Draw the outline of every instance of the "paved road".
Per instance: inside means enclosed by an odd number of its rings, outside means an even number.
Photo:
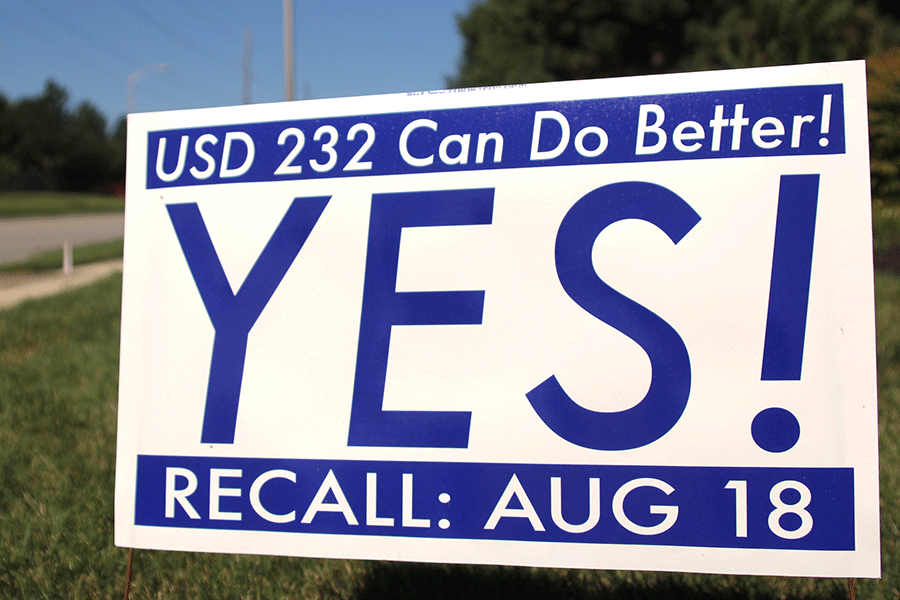
[[[34,253],[62,247],[67,238],[74,246],[117,239],[121,239],[124,234],[124,217],[120,212],[112,214],[80,215],[71,216],[10,219],[0,220],[0,264],[21,261]]]

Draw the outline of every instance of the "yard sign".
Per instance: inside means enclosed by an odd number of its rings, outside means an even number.
[[[787,575],[877,577],[880,571],[873,277],[864,63],[845,63],[435,92],[134,115],[129,118],[125,252],[116,497],[116,544],[138,548],[441,562]]]

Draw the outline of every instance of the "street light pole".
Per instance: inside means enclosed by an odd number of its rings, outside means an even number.
[[[293,0],[283,0],[283,26],[284,48],[285,82],[285,100],[290,101],[294,100],[295,93],[294,74],[294,57],[293,42],[294,36],[293,27],[294,23],[293,6]]]
[[[169,70],[169,63],[157,63],[155,64],[147,65],[130,74],[127,79],[127,113],[133,113],[136,107],[135,92],[135,85],[141,80],[146,77],[149,73],[154,72],[167,73]]]

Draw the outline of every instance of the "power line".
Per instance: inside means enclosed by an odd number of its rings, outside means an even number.
[[[170,4],[176,7],[180,11],[187,9],[196,17],[196,22],[207,25],[211,25],[213,21],[217,24],[210,28],[218,34],[225,30],[230,30],[229,35],[234,34],[237,30],[234,23],[222,19],[222,10],[212,11],[206,10],[207,5],[199,4],[192,0],[168,0]],[[217,7],[224,6],[217,3]]]
[[[0,7],[0,13],[4,14],[4,19],[7,24],[12,23],[20,29],[27,32],[31,36],[41,39],[49,43],[59,43],[59,38],[52,38],[43,31],[10,14]],[[111,78],[117,78],[120,77],[107,68],[91,58],[77,51],[73,53],[70,50],[65,56],[69,59],[102,73]]]
[[[224,62],[220,55],[211,52],[197,44],[187,37],[182,35],[151,15],[141,8],[128,0],[119,0],[119,3],[130,12],[162,33],[172,41],[189,49],[201,57],[218,62],[224,66],[232,67]]]
[[[226,76],[216,76],[211,84],[216,93],[195,76],[188,77],[185,73],[186,65],[181,65],[166,56],[142,57],[81,24],[76,20],[59,15],[59,11],[50,9],[42,0],[22,0],[31,10],[29,16],[32,21],[44,22],[37,26],[10,15],[2,20],[27,33],[28,37],[40,39],[48,46],[67,45],[66,50],[60,53],[60,59],[84,65],[100,73],[111,82],[123,81],[128,73],[151,62],[167,59],[172,66],[170,73],[145,90],[141,95],[165,100],[176,108],[190,108],[184,102],[184,92],[195,96],[199,91],[201,97],[210,100],[208,106],[237,103],[232,90],[240,88],[241,64],[239,56],[240,38],[235,36],[233,42],[235,61],[224,60],[221,52],[217,53],[178,32],[129,0],[118,0],[123,9],[174,44],[200,56],[205,61],[223,65],[227,70]],[[254,83],[267,91],[271,89],[264,77],[254,73]],[[63,31],[62,39],[46,29],[48,24]],[[117,73],[111,62],[125,65],[124,73]],[[182,97],[180,102],[159,88],[168,88],[175,92],[175,98]],[[9,12],[7,4],[0,11],[1,15]],[[63,41],[67,37],[71,40],[68,44]],[[203,24],[209,20],[198,18]],[[221,27],[216,30],[220,32],[227,28]],[[220,23],[222,14],[217,14]]]
[[[61,18],[54,12],[50,10],[35,0],[23,0],[28,4],[39,11],[40,16],[63,28],[70,34],[88,43],[91,48],[101,50],[104,57],[111,57],[126,65],[129,71],[144,65],[148,61],[124,51],[119,47],[113,46],[84,28],[78,26],[71,22]],[[168,86],[185,91],[197,91],[196,82],[182,78],[177,72],[173,72],[159,83],[164,86]],[[143,94],[158,98],[162,97],[169,102],[178,106],[179,103],[167,94],[160,95],[156,85],[153,90],[148,90]],[[114,75],[108,71],[105,72],[112,78],[118,81],[122,78],[121,74]],[[58,43],[57,39],[48,40],[54,44]],[[46,35],[40,35],[46,39]]]
[[[239,39],[243,39],[242,31],[250,27],[245,15],[241,14],[240,23],[223,18],[222,10],[209,11],[209,4],[205,4],[196,0],[168,0],[168,2],[182,12],[186,11],[191,13],[195,23],[203,27],[208,31],[212,31],[220,35],[224,33],[229,41],[237,45]],[[263,95],[273,98],[278,98],[284,93],[279,90],[280,84],[273,83],[264,71],[253,69],[253,86],[257,91],[262,90],[267,92]],[[257,54],[256,50],[266,48],[266,38],[256,38],[253,42],[253,54]],[[280,58],[280,50],[276,53]],[[280,38],[276,41],[281,42]]]
[[[110,81],[119,84],[121,80],[121,74],[113,72],[108,66],[100,63],[95,58],[84,53],[70,45],[65,51],[60,53],[60,57],[64,60],[79,64],[103,75]],[[34,38],[41,40],[49,45],[57,45],[62,43],[59,37],[53,37],[42,29],[31,24],[14,15],[10,14],[7,10],[0,8],[0,14],[3,14],[5,23],[10,24]],[[151,89],[149,95],[169,102],[173,101],[170,95]],[[118,112],[106,116],[112,121],[116,119]],[[87,97],[87,101],[93,104],[96,100]]]
[[[122,51],[121,48],[113,47],[89,32],[60,17],[55,13],[34,0],[23,0],[28,4],[39,10],[45,18],[49,19],[59,26],[63,27],[71,33],[91,43],[98,47],[102,47],[108,53],[132,66],[142,62],[139,58]]]
[[[172,5],[177,7],[179,11],[186,11],[192,14],[197,24],[220,35],[225,34],[229,43],[233,43],[236,48],[242,37],[242,31],[251,26],[246,14],[240,14],[238,21],[226,19],[222,10],[209,10],[210,4],[191,0],[166,0]],[[280,82],[273,82],[263,70],[253,69],[253,85],[257,93],[261,90],[265,92],[264,96],[277,99],[283,95]],[[262,54],[267,47],[271,47],[266,38],[257,37],[253,41],[253,55]],[[281,54],[280,42],[282,41],[280,37],[276,40],[268,40],[269,42],[277,41],[279,45],[274,53],[280,58]],[[277,0],[269,0],[269,3],[277,4]],[[213,6],[224,7],[225,3]]]
[[[236,77],[247,69],[237,59],[232,62],[222,58],[222,53],[213,51],[198,44],[189,38],[179,33],[140,7],[130,0],[117,0],[121,5],[135,16],[163,34],[172,41],[190,50],[202,58],[213,61],[224,67]],[[272,89],[266,78],[254,73],[255,83],[268,91]],[[219,34],[223,30],[232,28],[230,24],[226,26],[218,13],[216,18],[223,26],[216,30]],[[193,6],[192,11],[202,24],[208,20],[198,13],[197,7]],[[238,48],[239,38],[235,35],[233,39],[234,47]]]

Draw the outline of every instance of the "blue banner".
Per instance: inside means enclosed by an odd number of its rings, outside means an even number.
[[[145,526],[356,535],[707,547],[824,550],[854,550],[854,476],[851,468],[762,468],[448,463],[158,456],[139,455],[138,460],[135,524]]]
[[[250,182],[574,165],[748,157],[841,154],[845,152],[843,85],[834,84],[596,99],[325,118],[155,131],[148,132],[147,188]]]

